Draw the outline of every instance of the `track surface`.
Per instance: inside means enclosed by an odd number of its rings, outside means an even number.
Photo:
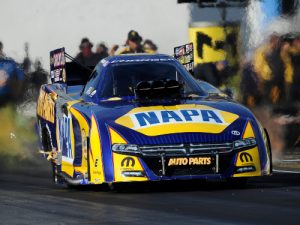
[[[100,186],[71,189],[53,184],[50,177],[50,166],[46,163],[41,165],[24,169],[5,170],[2,168],[0,172],[0,224],[61,224],[108,224],[112,225],[119,224],[141,224],[145,225],[164,224],[178,225],[189,224],[205,225],[216,224],[278,224],[282,225],[295,224],[300,225],[300,174],[281,174],[276,173],[271,177],[251,179],[246,189],[233,189],[222,183],[191,182],[159,183],[126,187],[126,191],[110,191]]]

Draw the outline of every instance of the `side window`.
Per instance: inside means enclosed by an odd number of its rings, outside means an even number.
[[[113,93],[114,87],[115,81],[114,83],[112,72],[113,71],[109,70],[106,73],[106,74],[101,81],[102,84],[99,91],[98,96],[102,97],[100,98],[105,98],[114,96],[115,94]]]
[[[99,75],[101,72],[102,68],[100,67],[99,67],[93,71],[84,89],[84,93],[83,94],[91,97],[92,93],[97,89],[99,77],[100,77]]]

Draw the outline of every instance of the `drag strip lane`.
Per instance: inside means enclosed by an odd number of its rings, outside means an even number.
[[[300,218],[300,174],[275,173],[272,177],[256,178],[251,179],[246,189],[232,189],[221,183],[187,182],[156,183],[149,185],[138,185],[121,192],[109,191],[100,186],[85,187],[76,189],[70,189],[52,184],[47,167],[38,170],[17,172],[0,174],[0,224],[134,224],[243,224],[299,224]]]

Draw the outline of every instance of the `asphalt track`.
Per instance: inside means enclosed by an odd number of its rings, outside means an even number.
[[[144,225],[165,224],[175,225],[192,224],[202,225],[221,224],[269,224],[276,225],[300,224],[300,174],[276,173],[271,177],[257,178],[251,179],[247,187],[243,189],[234,189],[223,183],[199,182],[177,182],[127,186],[125,190],[111,191],[102,186],[97,186],[71,189],[66,187],[53,184],[50,178],[50,166],[46,163],[34,166],[25,166],[15,169],[0,169],[0,224],[37,224],[42,225],[55,224],[59,225],[68,224],[92,224],[111,225],[122,224],[131,225],[140,224]]]

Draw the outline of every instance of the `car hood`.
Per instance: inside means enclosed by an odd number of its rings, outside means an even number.
[[[100,132],[108,127],[113,129],[123,137],[128,143],[141,144],[141,145],[187,143],[212,143],[227,142],[241,139],[247,122],[250,120],[256,123],[253,114],[245,107],[237,103],[224,100],[214,100],[207,99],[203,100],[186,100],[178,102],[161,102],[149,104],[142,104],[125,101],[105,102],[93,107],[92,113],[98,122]]]

